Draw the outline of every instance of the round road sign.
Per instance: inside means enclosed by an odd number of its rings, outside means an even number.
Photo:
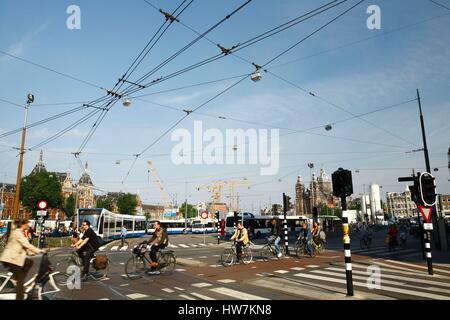
[[[38,203],[38,208],[42,210],[46,209],[47,207],[47,202],[43,200]]]
[[[200,215],[201,218],[203,219],[207,219],[208,218],[208,214],[207,211],[203,211]]]

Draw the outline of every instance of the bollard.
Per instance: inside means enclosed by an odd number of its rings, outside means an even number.
[[[343,239],[344,244],[345,260],[346,279],[347,289],[347,295],[349,296],[353,296],[353,292],[352,271],[351,257],[350,240],[349,233],[348,218],[346,217],[342,217]]]

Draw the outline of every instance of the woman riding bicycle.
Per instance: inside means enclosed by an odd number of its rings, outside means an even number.
[[[302,242],[303,246],[303,248],[311,253],[312,251],[311,245],[310,244],[312,236],[312,234],[306,223],[303,223],[301,228],[300,233],[297,239],[297,240]]]
[[[236,251],[237,255],[238,261],[242,259],[242,247],[246,246],[249,242],[249,239],[247,229],[242,225],[242,221],[237,223],[237,228],[230,240],[235,240]]]
[[[16,300],[24,300],[24,281],[33,264],[32,260],[26,257],[28,255],[32,255],[46,252],[30,244],[24,233],[29,227],[29,223],[28,219],[21,219],[16,221],[15,220],[16,229],[12,230],[8,240],[8,242],[0,258],[0,260],[13,274],[14,279],[17,281],[16,286]]]

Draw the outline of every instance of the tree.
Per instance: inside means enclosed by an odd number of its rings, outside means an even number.
[[[65,201],[63,208],[66,218],[70,218],[73,216],[75,209],[76,206],[75,201],[75,197],[72,193]]]
[[[112,211],[112,208],[113,204],[110,198],[104,197],[106,198],[101,198],[97,200],[96,207],[99,208],[105,208],[107,210]]]
[[[45,172],[39,172],[22,178],[20,196],[22,203],[28,210],[36,212],[38,203],[42,200],[46,201],[48,205],[48,208],[55,208],[62,209],[63,203],[63,199],[61,185],[56,174]]]
[[[184,217],[186,213],[186,208],[187,210],[187,218],[197,217],[197,211],[195,207],[194,206],[190,204],[186,204],[186,202],[184,202],[180,207],[180,212]]]
[[[137,200],[135,195],[128,193],[124,194],[122,194],[118,196],[117,204],[119,212],[119,213],[124,214],[135,214],[136,212]]]

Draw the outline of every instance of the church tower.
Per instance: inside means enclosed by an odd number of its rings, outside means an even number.
[[[304,215],[305,213],[304,201],[305,199],[305,189],[301,179],[301,176],[298,176],[298,179],[296,185],[296,215]]]
[[[94,203],[93,188],[94,187],[90,176],[88,172],[88,165],[86,161],[84,171],[80,179],[77,187],[78,197],[78,207],[82,208],[86,208],[93,207]]]
[[[43,152],[41,149],[39,159],[37,163],[31,173],[32,174],[34,174],[42,172],[47,172],[46,168],[44,164],[43,157]]]

